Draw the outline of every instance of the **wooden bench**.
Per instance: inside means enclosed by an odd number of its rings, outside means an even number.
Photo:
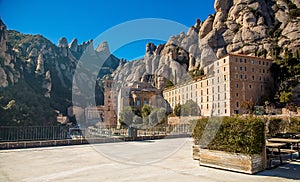
[[[297,150],[289,149],[280,149],[281,154],[290,154],[290,160],[293,160],[293,154],[299,152]]]

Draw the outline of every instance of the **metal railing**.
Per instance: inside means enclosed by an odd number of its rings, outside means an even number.
[[[92,126],[84,128],[76,128],[64,126],[26,126],[22,127],[6,126],[0,126],[0,142],[21,141],[27,141],[50,140],[57,140],[79,138],[94,138],[117,137],[129,137],[129,130],[127,127],[111,126],[105,126]],[[191,134],[191,129],[190,125],[186,124],[179,125],[171,125],[155,127],[144,129],[136,129],[136,136],[145,136],[168,135]]]
[[[44,140],[55,140],[64,139],[67,137],[68,133],[68,128],[63,126],[28,126],[20,127],[4,126],[0,126],[0,141],[23,141]]]

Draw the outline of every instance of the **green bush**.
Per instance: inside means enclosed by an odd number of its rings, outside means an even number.
[[[299,133],[300,131],[300,118],[299,118],[294,117],[290,119],[289,128],[289,130],[288,131],[292,133]]]
[[[197,121],[196,127],[195,127],[192,135],[194,139],[194,142],[202,147],[206,147],[211,150],[217,150],[236,153],[253,154],[261,154],[263,146],[265,141],[264,130],[264,123],[262,119],[257,117],[224,117],[222,118],[203,118]],[[214,132],[216,134],[214,137]]]
[[[268,123],[268,131],[267,135],[268,137],[272,137],[276,135],[276,134],[283,133],[299,133],[300,131],[300,118],[298,117],[291,117],[290,119],[286,118],[285,119],[279,118],[270,118],[269,122]]]
[[[268,131],[267,136],[270,137],[277,135],[275,134],[286,133],[299,133],[300,131],[300,118],[292,117],[290,119],[286,118],[287,119],[277,118],[270,118],[269,122],[268,123]]]
[[[286,127],[287,124],[289,124],[282,119],[280,118],[270,118],[268,126],[268,131],[267,136],[270,137],[274,136],[279,133],[283,133]]]

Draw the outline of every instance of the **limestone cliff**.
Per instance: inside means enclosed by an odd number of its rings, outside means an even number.
[[[112,55],[110,53],[107,43],[102,43],[96,51],[94,49],[92,40],[79,44],[77,39],[75,39],[69,44],[67,39],[63,37],[59,40],[57,46],[41,35],[35,35],[25,34],[12,30],[8,30],[0,18],[0,100],[0,104],[9,98],[16,100],[17,105],[23,102],[26,98],[9,96],[7,90],[17,91],[22,84],[23,90],[28,90],[32,89],[32,95],[36,95],[45,98],[51,98],[51,108],[65,113],[67,109],[72,103],[72,88],[73,76],[79,61],[84,51],[89,48],[92,54],[97,56],[94,58],[99,61],[104,53],[108,58],[104,64],[105,70],[99,70],[99,77],[112,73],[120,63],[119,59]],[[97,88],[96,93],[97,104],[103,102],[103,97],[102,88]],[[34,109],[41,108],[37,103],[32,106],[27,106],[25,107],[33,110],[28,113],[35,113]]]
[[[279,50],[279,53],[283,55],[286,49],[295,52],[300,48],[300,17],[299,0],[216,0],[214,6],[216,12],[203,21],[197,19],[195,25],[190,27],[187,33],[182,32],[180,35],[175,35],[170,37],[166,44],[157,46],[152,43],[146,44],[146,53],[144,58],[121,65],[113,74],[116,81],[126,83],[134,81],[139,81],[147,75],[153,75],[158,78],[152,80],[161,80],[160,83],[152,83],[159,87],[165,84],[164,80],[168,79],[175,83],[180,81],[187,73],[203,68],[218,58],[230,53],[246,54],[271,58],[274,56],[274,50]]]
[[[22,68],[17,62],[16,54],[15,53],[12,48],[7,42],[8,38],[8,34],[6,26],[2,21],[0,18],[0,88],[5,87],[9,85],[14,85],[21,78],[22,74]]]

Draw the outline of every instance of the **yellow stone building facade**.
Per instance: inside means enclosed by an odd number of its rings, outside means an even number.
[[[229,54],[224,57],[220,58],[213,63],[204,68],[205,76],[188,82],[178,84],[170,88],[164,89],[163,94],[164,98],[168,101],[173,109],[178,104],[185,104],[188,100],[192,100],[197,103],[201,110],[201,116],[230,116],[236,114],[243,114],[244,112],[241,106],[244,101],[251,101],[256,104],[258,104],[261,98],[268,95],[273,88],[273,80],[271,76],[270,68],[272,64],[272,60],[257,57],[235,54]]]

